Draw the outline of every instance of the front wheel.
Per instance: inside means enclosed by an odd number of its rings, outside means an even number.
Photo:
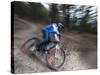
[[[63,49],[63,48],[56,49],[56,47],[53,48],[49,50],[47,56],[47,60],[48,66],[52,69],[56,70],[61,67],[64,63],[65,59],[65,53]]]

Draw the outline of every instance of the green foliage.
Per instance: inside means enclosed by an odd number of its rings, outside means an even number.
[[[57,4],[51,4],[50,7],[50,20],[53,22],[57,22],[59,19],[59,15],[58,11]]]
[[[90,9],[94,7],[92,6],[86,6],[82,5],[82,6],[73,5],[59,4],[60,5],[56,4],[48,4],[50,10],[48,10],[40,3],[24,2],[14,2],[14,13],[22,17],[30,19],[33,21],[42,21],[49,22],[47,21],[52,22],[59,22],[59,21],[63,23],[66,28],[70,30],[72,29],[82,32],[86,32],[97,33],[97,29],[96,22],[94,25],[94,21],[91,20],[95,20],[95,22],[97,21],[96,16],[98,15],[94,15],[98,13],[92,11],[95,11]],[[94,13],[91,13],[92,12]],[[60,16],[61,15],[63,16]],[[91,23],[88,23],[89,22]]]
[[[35,20],[39,20],[37,21],[42,20],[47,20],[48,18],[48,12],[44,7],[44,6],[39,3],[23,2],[15,2],[14,4],[14,8],[15,14],[19,14],[17,15],[25,17]]]
[[[68,28],[70,28],[69,22],[70,24],[70,17],[69,19],[70,15],[69,11],[70,9],[70,5],[63,5],[65,4],[61,5],[61,9],[63,12],[64,20],[63,21],[64,25]],[[67,10],[67,11],[66,12],[66,10]]]

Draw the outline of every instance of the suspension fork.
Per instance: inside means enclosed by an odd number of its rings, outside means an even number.
[[[61,45],[57,44],[56,43],[55,50],[56,48],[55,53],[59,53],[60,46]]]

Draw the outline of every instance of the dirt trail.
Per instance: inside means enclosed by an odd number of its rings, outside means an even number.
[[[96,60],[97,54],[96,37],[96,35],[83,33],[83,34],[72,32],[64,32],[66,33],[62,33],[63,38],[65,46],[66,46],[66,59],[64,64],[59,70],[59,71],[76,70],[93,69],[95,69],[97,66],[97,58]],[[14,42],[15,40],[14,45],[14,61],[15,69],[15,73],[25,73],[42,72],[49,72],[54,70],[49,69],[46,64],[45,59],[45,55],[41,56],[40,57],[40,58],[37,57],[33,55],[34,56],[30,55],[27,55],[22,52],[20,48],[25,41],[29,39],[29,38],[33,36],[40,37],[41,35],[41,25],[37,23],[33,23],[17,17],[15,17],[14,20]]]

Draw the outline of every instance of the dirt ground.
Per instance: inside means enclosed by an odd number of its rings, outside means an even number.
[[[62,33],[62,37],[64,42],[65,47],[66,45],[66,51],[65,49],[66,55],[66,57],[64,65],[60,68],[59,69],[58,71],[62,71],[75,70],[81,70],[92,69],[96,69],[97,67],[97,36],[93,34],[83,33],[78,33],[74,31],[73,32],[69,32],[65,31],[66,32]],[[41,25],[38,23],[29,22],[29,21],[22,19],[18,17],[15,17],[14,20],[14,65],[15,73],[26,73],[43,72],[51,72],[54,70],[49,69],[46,64],[45,59],[45,55],[44,55],[37,57],[34,55],[28,55],[22,52],[21,49],[20,49],[23,43],[30,38],[34,36],[39,37],[41,37],[42,36],[41,31],[42,25]]]

